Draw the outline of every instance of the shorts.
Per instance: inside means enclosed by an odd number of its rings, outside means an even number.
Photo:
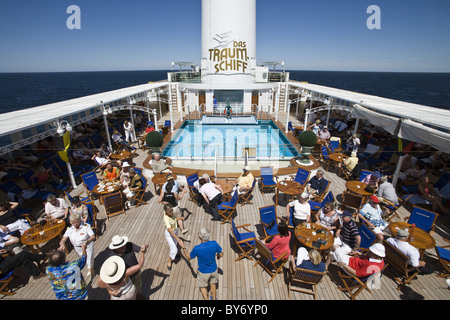
[[[173,218],[180,218],[182,217],[180,208],[177,204],[177,206],[173,207]]]
[[[199,271],[197,275],[197,283],[198,287],[203,288],[207,287],[210,283],[216,284],[218,281],[219,274],[217,269],[212,273],[202,273]]]

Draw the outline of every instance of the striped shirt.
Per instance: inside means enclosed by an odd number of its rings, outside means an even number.
[[[356,246],[356,237],[359,236],[359,232],[357,227],[355,221],[351,220],[350,221],[346,223],[344,222],[342,226],[341,232],[340,234],[343,242],[350,246],[351,248],[355,248]]]

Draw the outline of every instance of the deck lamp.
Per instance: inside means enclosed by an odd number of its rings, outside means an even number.
[[[73,129],[71,125],[65,120],[62,121],[57,123],[58,128],[57,129],[56,131],[59,136],[63,136],[66,131],[71,132]]]

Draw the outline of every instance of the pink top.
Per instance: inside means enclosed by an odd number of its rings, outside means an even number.
[[[285,237],[280,237],[280,235],[276,235],[269,243],[266,243],[267,248],[269,248],[272,252],[274,259],[276,259],[285,252],[287,251],[289,255],[291,253],[289,246],[291,236],[290,232],[289,235]],[[290,256],[288,255],[287,255],[283,258],[287,258]]]

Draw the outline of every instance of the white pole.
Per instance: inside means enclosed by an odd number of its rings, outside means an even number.
[[[160,118],[161,120],[162,114],[161,104],[160,95],[160,90],[158,90],[158,100],[159,104]]]
[[[153,109],[153,111],[155,122],[155,131],[158,131],[157,118],[157,114],[156,109]]]
[[[289,129],[288,131],[289,121],[290,107],[291,101],[288,101],[287,108],[287,115],[286,124],[285,133],[288,133]]]
[[[304,126],[303,131],[307,131],[306,130],[308,126],[308,118],[310,111],[311,110],[307,109],[305,111],[305,115]]]
[[[356,118],[356,119],[355,127],[353,133],[357,133],[359,122],[359,118]]]
[[[406,156],[406,155],[399,157],[399,159],[397,165],[392,182],[393,186],[396,187],[396,183],[398,182],[398,178],[403,161]]]
[[[173,121],[172,106],[172,102],[173,101],[169,100],[169,108],[170,114],[171,128],[171,132],[175,131],[173,129]]]
[[[77,188],[76,182],[74,176],[70,163],[71,162],[66,162],[67,167],[69,176],[73,189]]]
[[[328,128],[330,115],[331,108],[332,107],[328,106],[327,118],[326,123],[326,125]]]
[[[104,119],[105,129],[107,137],[109,147],[111,151],[113,150],[112,146],[111,141],[108,125],[106,113],[105,108],[103,112]]]
[[[136,142],[136,134],[134,121],[134,117],[131,103],[130,105],[130,112],[131,122],[133,129],[133,136],[131,140],[133,141],[131,142]]]

